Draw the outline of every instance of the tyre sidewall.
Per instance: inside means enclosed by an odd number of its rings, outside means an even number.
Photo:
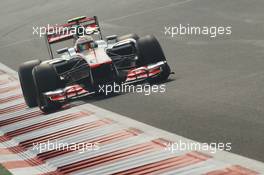
[[[33,107],[37,106],[37,95],[35,85],[33,78],[32,71],[34,67],[39,65],[42,62],[39,60],[33,60],[23,63],[19,68],[18,73],[20,82],[23,95],[26,103],[29,107]]]

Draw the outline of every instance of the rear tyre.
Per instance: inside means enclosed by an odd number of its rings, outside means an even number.
[[[62,106],[62,104],[61,103],[52,101],[44,96],[43,93],[50,91],[55,90],[62,87],[62,83],[57,74],[53,66],[49,64],[45,63],[47,64],[41,64],[33,69],[33,77],[36,88],[37,98],[38,105],[43,112],[47,113],[52,112],[61,108]]]
[[[140,38],[137,43],[138,55],[138,59],[136,63],[138,67],[144,66],[162,61],[166,61],[166,59],[162,49],[157,39],[152,35],[148,35],[144,37],[142,37]],[[157,76],[153,77],[148,80],[151,83],[158,83],[167,80],[171,72],[169,65],[166,62],[165,64],[161,66],[161,72]]]
[[[28,107],[35,107],[38,105],[37,102],[37,97],[36,90],[33,78],[32,72],[33,68],[41,63],[41,61],[39,60],[34,60],[23,63],[22,65],[20,65],[18,72],[20,83],[25,101]]]
[[[129,34],[117,37],[117,41],[120,41],[128,39],[133,39],[138,40],[139,38],[140,37],[136,34],[134,33],[130,33],[132,34]]]

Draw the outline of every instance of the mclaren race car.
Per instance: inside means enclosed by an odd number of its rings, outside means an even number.
[[[87,17],[83,16],[68,20],[68,23],[58,26],[48,28],[45,35],[45,39],[50,57],[50,59],[45,61],[35,60],[29,61],[22,64],[19,69],[19,78],[26,104],[30,107],[39,106],[42,111],[47,112],[51,112],[60,108],[70,100],[89,95],[95,94],[100,94],[99,89],[100,85],[110,85],[114,83],[123,84],[129,84],[142,82],[157,83],[167,80],[171,72],[170,68],[167,62],[162,49],[159,43],[155,37],[151,35],[140,37],[135,34],[130,34],[122,36],[108,36],[103,39],[101,29],[97,17]],[[60,49],[53,53],[52,44],[68,41],[73,40],[70,47]]]

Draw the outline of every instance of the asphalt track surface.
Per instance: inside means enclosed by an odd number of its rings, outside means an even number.
[[[264,102],[264,48],[264,15],[263,11],[264,1],[254,0],[177,0],[155,0],[102,0],[98,1],[94,0],[66,0],[62,1],[56,0],[11,0],[9,1],[1,1],[0,10],[0,62],[17,70],[20,63],[33,59],[46,59],[48,55],[43,39],[33,35],[33,26],[40,26],[61,23],[69,18],[81,15],[97,15],[100,19],[104,35],[117,34],[124,34],[134,32],[142,36],[146,34],[154,34],[159,40],[164,49],[169,63],[176,74],[171,76],[171,81],[166,83],[166,93],[147,96],[140,94],[125,94],[101,100],[86,100],[90,103],[154,126],[200,142],[232,142],[232,152],[264,162],[264,110],[263,106]],[[181,23],[201,26],[226,25],[232,25],[232,35],[212,39],[207,36],[185,36],[172,38],[164,34],[164,26],[176,26]]]

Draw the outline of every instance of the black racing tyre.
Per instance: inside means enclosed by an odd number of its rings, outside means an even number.
[[[141,37],[138,41],[137,43],[138,55],[137,65],[139,66],[143,66],[161,61],[165,61],[166,59],[162,49],[157,39],[152,35],[146,35],[148,36]]]
[[[49,99],[45,98],[46,97],[42,94],[45,92],[46,92],[58,89],[63,87],[63,84],[59,78],[56,71],[53,66],[47,63],[43,63],[45,64],[41,64],[33,69],[33,77],[36,88],[37,96],[38,94],[37,99],[38,105],[43,112],[47,113],[52,112],[61,108],[62,106],[62,104],[58,102],[54,102]]]
[[[138,40],[139,38],[140,37],[136,34],[134,33],[130,33],[132,34],[129,34],[117,37],[117,41],[120,41],[132,38],[133,39]]]
[[[148,35],[144,37],[142,37],[140,38],[137,43],[138,55],[138,59],[136,63],[138,67],[144,66],[162,61],[166,61],[166,59],[163,51],[157,39],[152,35]],[[159,83],[159,82],[167,80],[171,72],[169,65],[166,62],[165,64],[161,66],[161,73],[158,75],[149,79],[149,82],[154,83]]]
[[[33,61],[28,61],[20,65],[18,72],[20,83],[25,101],[28,107],[36,107],[37,105],[37,97],[36,90],[33,78],[32,72],[33,68],[41,63],[41,61],[39,60],[31,60]]]

